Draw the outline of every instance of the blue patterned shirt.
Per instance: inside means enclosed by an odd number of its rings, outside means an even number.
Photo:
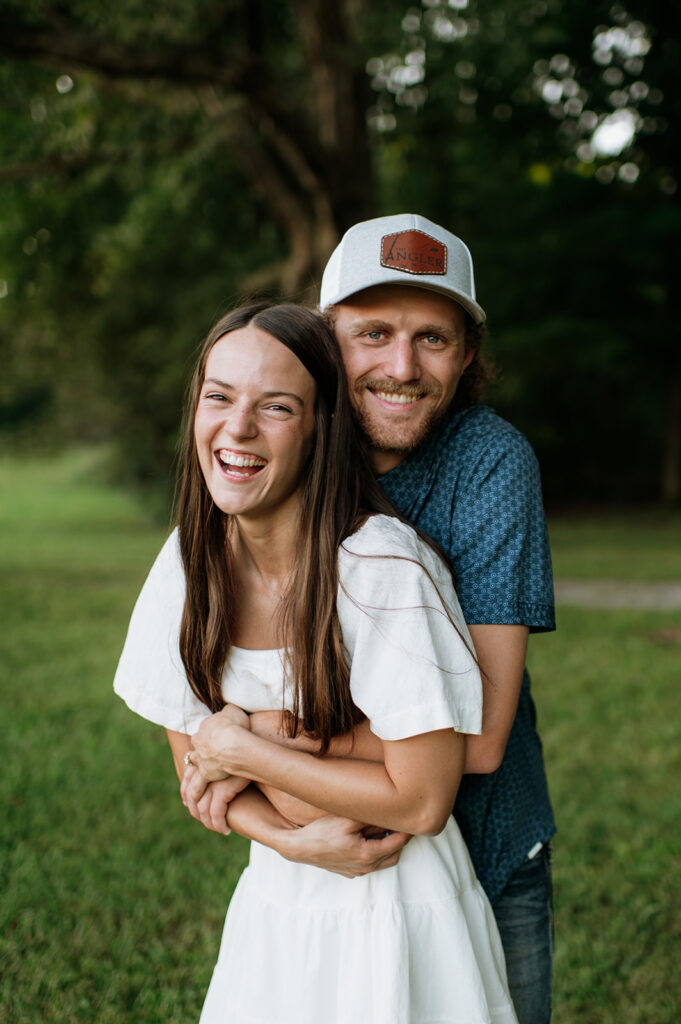
[[[525,624],[533,633],[555,629],[551,562],[536,458],[525,437],[488,407],[476,406],[451,415],[417,450],[379,480],[385,491],[402,514],[446,550],[454,570],[456,590],[468,624]],[[529,678],[525,669],[517,711],[502,764],[495,773],[463,776],[454,811],[480,880],[492,903],[499,897],[511,875],[539,845],[548,842],[555,831]]]

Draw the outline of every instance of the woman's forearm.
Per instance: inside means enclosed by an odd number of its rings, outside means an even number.
[[[277,711],[258,711],[249,716],[250,730],[257,735],[290,748],[318,754],[322,743],[303,731],[292,737],[288,735],[285,724],[285,712]],[[332,738],[328,750],[328,756],[347,757],[373,761],[383,761],[383,747],[380,739],[370,731],[369,722],[365,719],[349,732]]]
[[[252,713],[249,719],[251,732],[280,745],[310,753],[318,753],[321,742],[302,732],[292,737],[288,735],[285,726],[285,713],[278,711],[263,711]],[[334,737],[331,742],[328,756],[348,757],[364,760],[383,761],[382,742],[370,730],[368,722],[364,720],[349,733]],[[327,814],[326,810],[299,799],[271,785],[259,782],[258,787],[271,803],[287,821],[298,826],[304,826]]]
[[[249,786],[230,803],[227,809],[227,824],[232,830],[248,839],[253,840],[276,850],[289,831],[297,827],[284,818],[266,797],[253,786]]]
[[[288,824],[294,827],[302,827],[329,813],[323,809],[292,796],[277,788],[264,783],[253,783]]]
[[[294,797],[319,807],[330,813],[350,817],[389,829],[414,833],[436,834],[444,827],[452,808],[460,779],[463,761],[463,738],[449,729],[383,745],[386,752],[386,764],[342,758],[321,758],[268,741],[242,728],[215,722],[196,737],[199,752],[216,759],[228,771],[280,789]]]

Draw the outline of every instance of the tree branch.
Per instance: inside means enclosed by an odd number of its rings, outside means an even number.
[[[68,71],[89,70],[114,78],[165,79],[182,84],[218,83],[229,88],[247,89],[251,78],[258,74],[257,62],[248,57],[240,61],[211,60],[207,46],[185,47],[166,45],[155,50],[152,46],[138,49],[102,39],[85,29],[73,19],[60,16],[53,24],[32,24],[10,12],[1,12],[0,17],[0,51],[16,59],[29,59],[55,70]]]
[[[131,150],[127,148],[117,150],[103,149],[81,154],[73,154],[55,153],[38,160],[34,160],[8,167],[0,168],[0,183],[28,180],[45,175],[75,175],[92,167],[125,163],[130,162]],[[179,154],[197,143],[195,137],[184,134],[160,146],[138,146],[136,151],[161,157]]]

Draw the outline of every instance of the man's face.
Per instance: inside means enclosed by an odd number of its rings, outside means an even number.
[[[465,316],[460,306],[448,297],[411,286],[385,285],[366,289],[337,304],[335,327],[347,373],[351,399],[362,429],[371,443],[375,469],[381,474],[392,468],[424,440],[449,407],[461,376],[473,357],[473,352],[465,353]]]

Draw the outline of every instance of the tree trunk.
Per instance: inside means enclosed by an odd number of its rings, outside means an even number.
[[[226,156],[243,172],[246,189],[253,190],[288,240],[289,257],[244,281],[244,289],[263,290],[290,298],[312,298],[316,293],[325,262],[342,233],[350,224],[371,214],[374,188],[365,117],[369,89],[360,48],[353,36],[353,18],[358,16],[353,0],[290,0],[290,9],[298,25],[298,43],[306,70],[292,82],[269,53],[269,66],[261,46],[267,9],[255,0],[250,0],[245,21],[237,29],[231,21],[217,22],[206,31],[240,31],[243,37],[235,60],[226,64],[215,56],[212,47],[196,42],[144,48],[136,40],[129,45],[99,37],[91,27],[53,3],[42,6],[43,21],[30,20],[16,11],[0,15],[0,48],[14,57],[29,59],[64,72],[86,68],[114,82],[165,81],[202,99],[205,110],[228,142]],[[152,102],[163,94],[157,88],[148,94]]]
[[[672,367],[669,382],[667,404],[667,412],[663,456],[661,490],[662,498],[666,504],[678,505],[681,501],[681,357],[677,356],[676,365]]]

